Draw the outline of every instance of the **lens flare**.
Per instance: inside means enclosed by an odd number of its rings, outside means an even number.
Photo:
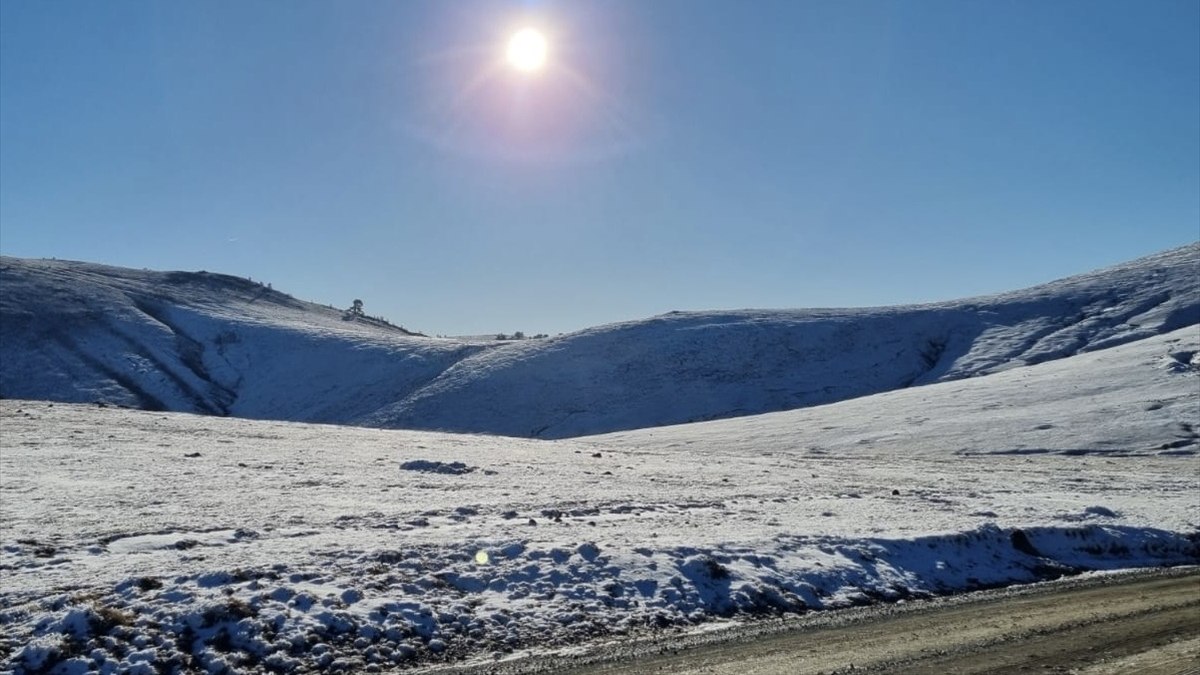
[[[607,84],[612,75],[622,75],[619,67],[610,74],[599,60],[576,63],[571,58],[585,52],[574,41],[570,25],[556,25],[546,17],[501,18],[500,25],[481,20],[475,33],[480,41],[456,45],[421,55],[417,65],[421,71],[405,81],[412,83],[412,99],[422,101],[423,106],[405,106],[412,118],[397,120],[397,126],[421,142],[456,155],[498,158],[504,161],[566,163],[592,163],[628,153],[641,144],[646,121],[638,110],[624,103]]]
[[[539,70],[545,66],[548,49],[548,44],[545,37],[537,30],[530,28],[525,28],[514,34],[509,40],[507,50],[507,59],[510,65],[523,72],[533,72]]]

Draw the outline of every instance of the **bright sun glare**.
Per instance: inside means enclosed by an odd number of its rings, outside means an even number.
[[[545,65],[548,45],[545,37],[537,30],[530,28],[525,28],[514,34],[509,40],[507,48],[507,59],[510,65],[523,72],[533,72],[541,69]]]

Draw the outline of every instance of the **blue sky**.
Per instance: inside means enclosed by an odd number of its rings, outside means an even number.
[[[1150,1],[703,2],[696,0],[541,2],[252,1],[248,2],[0,2],[0,251],[7,255],[80,259],[134,267],[220,271],[264,280],[299,297],[341,306],[361,297],[368,312],[428,333],[557,332],[681,309],[874,305],[937,300],[1017,288],[1200,240],[1200,2]],[[531,76],[502,65],[506,37],[525,24],[543,29],[551,44],[547,69]]]

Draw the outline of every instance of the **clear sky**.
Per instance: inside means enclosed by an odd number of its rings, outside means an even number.
[[[427,333],[558,332],[681,309],[874,305],[939,300],[1021,287],[1200,240],[1200,4],[1193,0],[720,1],[683,0],[542,2],[392,1],[39,2],[0,2],[0,251],[7,255],[80,259],[140,268],[220,271],[263,280],[300,298],[343,306],[360,297],[367,312]],[[541,29],[550,45],[546,67],[534,74],[504,64],[507,37],[525,25]]]

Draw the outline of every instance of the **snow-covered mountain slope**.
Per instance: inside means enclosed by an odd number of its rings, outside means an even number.
[[[366,672],[461,657],[490,658],[660,627],[687,628],[721,617],[733,619],[917,597],[1093,570],[1200,563],[1200,332],[1187,328],[1124,345],[982,377],[901,390],[803,410],[554,441],[255,421],[22,401],[0,401],[0,672]]]
[[[301,302],[241,279],[205,274],[141,272],[86,264],[3,258],[0,269],[0,396],[77,402],[102,400],[141,407],[272,419],[559,438],[800,408],[923,384],[985,374],[1116,345],[1200,323],[1200,243],[1099,271],[1008,294],[927,305],[863,309],[687,312],[604,326],[554,338],[505,343],[414,338],[382,325],[343,321],[339,311]]]
[[[0,396],[75,402],[104,402],[140,408],[260,418],[349,423],[418,389],[463,357],[490,345],[416,337],[397,327],[362,316],[347,320],[345,312],[301,301],[246,279],[202,272],[152,272],[73,262],[0,258]]]
[[[676,313],[644,320],[598,327],[544,342],[532,342],[475,354],[456,364],[416,393],[362,420],[370,426],[438,429],[559,438],[799,408],[923,384],[981,375],[1113,346],[1200,323],[1200,243],[1118,266],[1008,294],[928,305],[862,309],[698,312]]]

